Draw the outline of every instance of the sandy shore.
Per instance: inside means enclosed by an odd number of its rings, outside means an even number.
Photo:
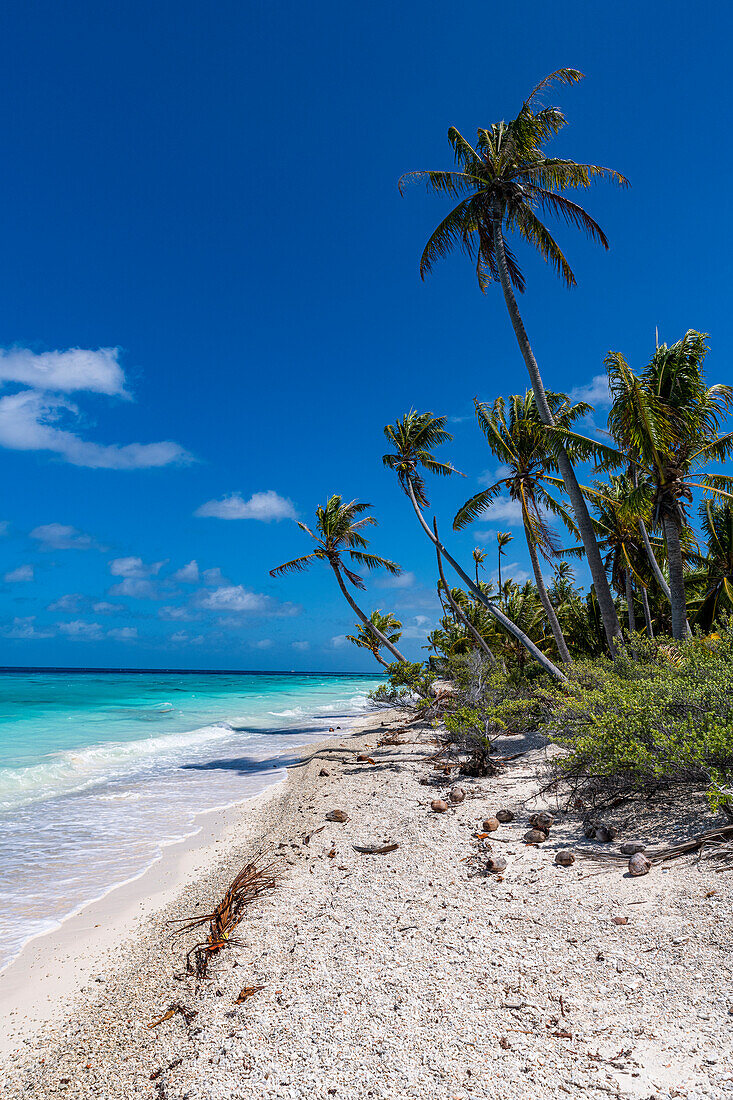
[[[366,731],[309,748],[286,781],[211,825],[209,835],[65,924],[60,940],[32,944],[2,995],[9,1046],[21,1045],[4,1060],[2,1098],[53,1096],[209,1100],[236,1098],[426,1098],[542,1100],[547,1097],[721,1098],[733,1094],[733,984],[729,946],[733,912],[733,874],[716,874],[714,864],[685,857],[638,879],[584,860],[567,869],[553,865],[556,848],[583,843],[578,816],[564,816],[541,847],[523,845],[529,810],[538,806],[536,795],[545,750],[540,744],[511,742],[511,752],[524,751],[497,779],[461,780],[467,799],[442,815],[429,812],[430,799],[446,794],[452,781],[432,767],[433,731],[411,726],[386,745],[381,713]],[[212,907],[248,856],[266,841],[283,856],[286,872],[279,889],[248,910],[235,947],[218,957],[206,982],[198,984],[184,973],[185,944],[170,941],[165,920]],[[626,837],[640,833],[652,841],[713,823],[698,804],[682,822],[677,809],[642,820],[619,820]],[[481,873],[475,834],[483,818],[500,807],[513,809],[517,819],[492,834],[493,849],[509,862],[502,879]],[[151,1030],[147,1025],[174,1003],[196,1013],[186,1025],[180,1013]],[[397,843],[400,847],[385,855],[362,854],[353,846]],[[263,986],[241,1005],[234,1002],[244,986]],[[348,812],[345,825],[325,820],[332,808]],[[365,751],[376,763],[356,761]]]

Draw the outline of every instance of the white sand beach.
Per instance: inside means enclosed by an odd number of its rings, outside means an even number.
[[[59,931],[30,944],[0,982],[4,1026],[3,1097],[164,1097],[176,1100],[247,1098],[503,1098],[721,1098],[733,1093],[733,986],[729,948],[733,878],[694,856],[673,861],[636,880],[619,868],[580,859],[569,869],[553,864],[557,848],[586,845],[577,814],[558,817],[546,843],[533,848],[522,841],[536,797],[545,748],[508,740],[506,753],[522,752],[498,778],[460,779],[467,798],[444,813],[431,813],[429,803],[456,782],[433,767],[434,731],[381,712],[365,722],[359,733],[309,748],[283,784],[209,822],[206,831],[159,862],[145,875],[84,910]],[[265,844],[284,858],[281,886],[247,910],[234,947],[216,956],[204,983],[184,973],[187,941],[171,940],[166,920],[213,907],[246,859]],[[481,874],[480,822],[501,807],[515,811],[515,820],[491,834],[492,849],[508,861],[503,876]],[[674,815],[628,821],[623,834],[668,840],[673,830],[691,826]],[[399,844],[386,855],[363,854],[354,847]],[[189,1023],[179,1013],[150,1029],[172,1004],[184,1007]],[[716,822],[695,806],[695,832]],[[325,820],[333,808],[349,814],[345,824]],[[241,989],[263,987],[238,1005]]]

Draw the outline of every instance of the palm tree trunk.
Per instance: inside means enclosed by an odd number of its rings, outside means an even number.
[[[407,660],[392,643],[378,630],[357,605],[348,591],[345,585],[339,569],[332,561],[331,565],[342,593],[354,612],[376,639],[391,652],[398,661],[404,662]]]
[[[648,637],[652,639],[654,638],[653,628],[648,598],[647,588],[641,587],[641,596],[644,613],[645,621]]]
[[[520,643],[543,668],[559,681],[566,682],[567,678],[525,634],[498,608],[490,601],[449,553],[428,525],[416,500],[411,482],[407,480],[408,495],[409,495],[419,522],[429,539],[450,564],[479,602],[481,602],[502,627],[516,638]]]
[[[499,547],[498,556],[498,581],[499,599],[501,600],[502,585],[501,574],[501,558],[502,554],[501,547]]]
[[[455,617],[463,623],[479,647],[487,656],[493,667],[498,667],[495,656],[485,640],[471,622],[453,598],[450,588],[447,583],[443,569],[441,551],[438,545],[437,524],[434,524],[436,541],[435,545],[440,578],[450,607]]]
[[[688,636],[683,561],[678,524],[672,516],[665,514],[662,521],[665,534],[670,582],[672,629],[673,637],[679,641]]]
[[[567,664],[571,664],[572,660],[554,607],[551,601],[545,585],[538,556],[536,543],[528,526],[524,525],[525,536],[532,565],[535,576],[535,580],[539,596],[549,622],[561,660]]]
[[[613,598],[596,540],[590,516],[571,463],[564,448],[558,450],[558,467],[571,503],[591,574],[609,648],[612,655],[623,638]],[[554,418],[548,403],[537,363],[520,314],[508,272],[502,228],[502,212],[495,209],[493,220],[494,242],[497,266],[506,304],[518,344],[528,370],[540,417],[547,426],[554,426]]]
[[[633,634],[636,629],[635,614],[633,602],[633,583],[630,569],[624,570],[628,621],[629,632]]]
[[[671,602],[671,594],[669,586],[665,577],[654,554],[643,518],[639,517],[638,523],[643,542],[652,571],[659,585],[667,599]]]

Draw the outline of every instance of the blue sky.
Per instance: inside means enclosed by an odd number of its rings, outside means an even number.
[[[557,230],[580,283],[572,293],[520,248],[529,287],[521,305],[548,387],[591,388],[611,347],[640,367],[653,349],[654,328],[670,343],[691,326],[711,333],[710,381],[731,381],[725,349],[731,342],[728,169],[730,11],[721,5],[666,3],[382,3],[174,3],[106,5],[72,3],[15,5],[3,14],[0,206],[0,458],[4,473],[0,568],[0,664],[30,664],[371,670],[368,657],[338,643],[354,621],[326,570],[274,582],[267,569],[309,548],[292,517],[306,518],[333,491],[373,502],[379,521],[371,546],[406,569],[400,583],[372,581],[363,603],[396,610],[407,626],[406,652],[418,656],[421,635],[436,619],[433,558],[389,472],[381,468],[382,426],[413,406],[454,417],[450,457],[468,478],[434,487],[433,502],[445,530],[458,506],[495,467],[470,416],[474,394],[485,400],[525,389],[526,378],[498,289],[481,296],[468,263],[456,256],[422,284],[416,267],[424,241],[447,207],[417,190],[400,199],[396,180],[404,170],[449,166],[448,125],[466,132],[515,113],[532,84],[559,65],[586,72],[586,82],[557,96],[572,123],[556,143],[560,152],[617,168],[632,180],[629,192],[599,187],[583,200],[611,238],[608,254],[564,228]],[[466,554],[514,521],[500,510],[453,543]],[[509,561],[519,577],[528,567],[518,528]]]

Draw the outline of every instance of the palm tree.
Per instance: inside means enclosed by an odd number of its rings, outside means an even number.
[[[371,508],[370,504],[356,501],[344,502],[339,494],[330,497],[325,508],[319,506],[316,513],[316,534],[300,521],[297,525],[314,540],[317,549],[306,555],[292,560],[270,570],[270,576],[277,577],[288,573],[305,571],[313,560],[326,561],[333,571],[344,598],[365,627],[381,645],[387,648],[399,662],[406,660],[396,647],[356,604],[345,583],[345,579],[355,588],[363,591],[367,588],[361,576],[349,569],[344,560],[347,554],[350,561],[370,571],[384,567],[391,575],[400,575],[401,569],[396,563],[366,552],[368,541],[361,532],[365,527],[378,524],[373,516],[363,514]]]
[[[693,579],[702,581],[702,590],[696,611],[695,618],[705,629],[709,629],[723,611],[729,614],[733,611],[733,506],[728,502],[720,504],[707,500],[700,504],[700,518],[707,545],[707,557]]]
[[[554,475],[557,470],[556,446],[542,424],[532,392],[528,391],[522,396],[516,395],[509,398],[508,416],[504,399],[499,397],[492,406],[475,401],[477,419],[492,452],[507,469],[507,473],[492,485],[468,500],[459,511],[454,521],[454,529],[458,530],[475,519],[490,506],[502,490],[507,491],[510,498],[520,504],[525,535],[538,593],[552,631],[560,658],[570,664],[571,658],[557,615],[547,591],[540,565],[538,551],[549,561],[556,552],[556,541],[545,519],[546,512],[559,517],[568,529],[577,536],[577,529],[569,513],[549,490],[563,488],[563,482]],[[569,428],[574,421],[590,410],[585,402],[570,406],[565,396],[548,392],[547,397],[556,423]]]
[[[624,186],[629,182],[615,170],[544,154],[543,146],[567,124],[559,107],[540,107],[537,99],[555,82],[572,86],[584,76],[576,69],[563,68],[549,75],[532,90],[514,121],[493,123],[488,129],[478,128],[476,149],[452,126],[447,133],[457,163],[457,170],[411,172],[400,178],[401,191],[408,180],[423,180],[430,191],[460,200],[433,232],[423,252],[419,269],[424,279],[436,261],[459,247],[475,262],[479,287],[484,292],[492,280],[499,280],[515,335],[528,371],[542,422],[551,426],[555,422],[531,345],[519,311],[515,291],[524,292],[525,280],[514,254],[505,242],[504,229],[515,233],[551,264],[567,287],[575,286],[575,277],[565,256],[539,215],[559,217],[608,249],[608,240],[599,225],[583,208],[560,193],[569,188],[588,188],[597,179],[607,179]],[[568,455],[561,447],[558,452],[558,464],[581,536],[600,606],[609,647],[612,653],[622,633],[589,513]]]
[[[435,417],[429,412],[419,414],[413,410],[391,425],[384,426],[384,434],[394,450],[383,456],[383,463],[397,474],[399,483],[410,500],[421,527],[436,549],[454,569],[471,593],[508,632],[512,634],[551,675],[562,681],[567,680],[564,675],[519,627],[514,624],[489,598],[479,585],[474,583],[443,545],[438,536],[437,527],[432,531],[420,509],[429,505],[422,469],[443,476],[449,476],[458,471],[449,463],[440,462],[433,453],[433,448],[451,440],[453,436],[445,430],[446,417]]]
[[[733,452],[733,433],[717,433],[724,414],[733,402],[733,387],[723,385],[705,386],[703,363],[708,350],[705,335],[690,329],[677,344],[659,346],[641,376],[635,375],[621,353],[611,352],[606,358],[612,401],[608,424],[619,451],[603,448],[597,452],[608,468],[632,462],[638,486],[627,498],[627,506],[641,513],[651,508],[653,525],[661,527],[666,541],[673,637],[680,639],[688,633],[684,572],[685,533],[689,530],[686,512],[695,489],[733,501],[733,478],[718,474],[703,474],[703,469],[710,461],[723,461]]]
[[[634,605],[634,589],[637,584],[640,590],[648,635],[653,636],[651,617],[645,591],[649,582],[648,561],[645,546],[639,537],[638,518],[629,510],[627,502],[635,489],[631,476],[625,474],[611,477],[609,483],[595,481],[592,487],[583,487],[585,493],[594,504],[596,529],[600,548],[605,554],[605,566],[618,593],[626,597],[629,632],[633,633],[636,629]],[[661,549],[659,540],[654,539],[654,549],[648,539],[652,554]]]
[[[500,590],[502,586],[501,571],[501,561],[502,557],[505,553],[505,547],[512,541],[514,536],[511,532],[497,532],[498,564],[498,585]]]
[[[402,624],[390,611],[384,614],[377,608],[369,617],[369,628],[362,623],[357,625],[357,635],[346,635],[347,640],[359,648],[367,649],[383,667],[388,668],[388,664],[383,659],[380,654],[381,643],[371,627],[375,627],[393,646],[398,643],[402,634]]]
[[[475,565],[475,573],[476,585],[479,586],[479,567],[484,568],[484,562],[486,558],[486,552],[482,549],[478,547],[475,547],[472,554]]]

